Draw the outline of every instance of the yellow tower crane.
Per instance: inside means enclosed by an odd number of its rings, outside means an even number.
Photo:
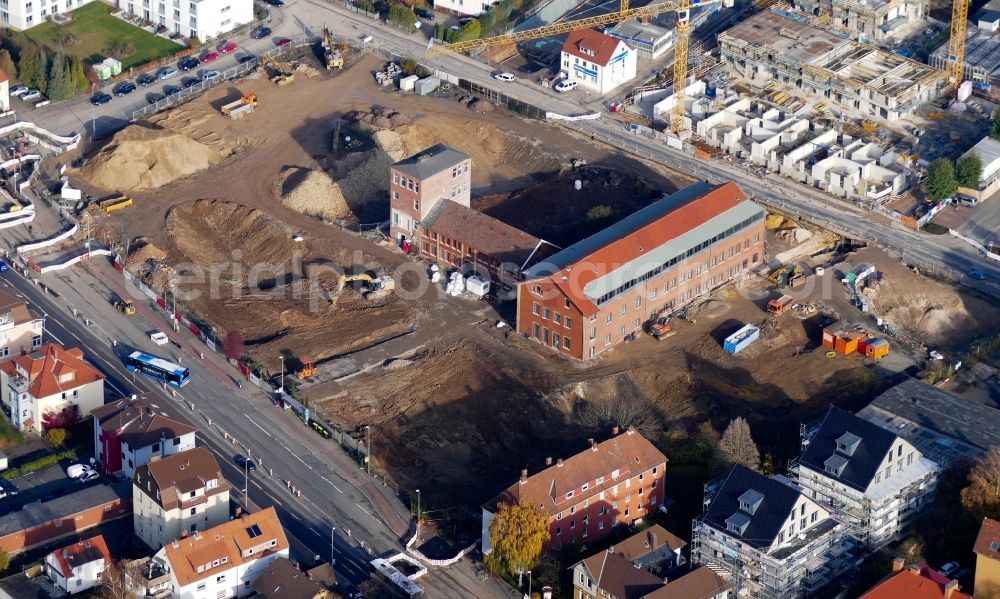
[[[620,0],[620,10],[614,13],[564,22],[559,22],[533,29],[487,38],[433,46],[426,51],[427,56],[449,52],[464,52],[499,45],[514,43],[556,35],[579,29],[596,27],[635,18],[640,19],[652,17],[667,12],[675,12],[677,16],[675,31],[673,75],[673,91],[674,105],[672,109],[670,121],[671,130],[676,134],[680,134],[684,127],[685,92],[688,62],[688,48],[690,36],[690,12],[692,8],[720,3],[727,8],[733,6],[733,0],[683,0],[660,2],[637,8],[629,8],[629,0]]]
[[[953,8],[950,29],[948,65],[949,82],[953,91],[957,90],[963,79],[964,62],[969,0],[953,0]]]

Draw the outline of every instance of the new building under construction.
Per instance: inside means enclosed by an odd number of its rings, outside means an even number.
[[[938,96],[946,84],[946,73],[934,68],[812,26],[808,22],[770,11],[764,11],[720,34],[718,38],[723,62],[732,74],[760,88],[772,81],[780,88],[794,89],[840,107],[848,118],[879,118],[891,123],[913,112],[917,106]]]
[[[794,9],[810,16],[815,16],[814,25],[845,33],[853,39],[867,43],[874,43],[903,36],[915,27],[923,26],[927,10],[927,2],[923,0],[889,1],[885,0],[793,0],[791,4]]]

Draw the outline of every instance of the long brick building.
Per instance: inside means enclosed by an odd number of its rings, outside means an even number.
[[[621,342],[627,335],[640,330],[650,318],[679,310],[699,296],[735,278],[764,260],[765,209],[748,199],[734,182],[715,186],[701,181],[659,200],[599,232],[528,268],[518,288],[517,331],[575,359],[591,359]]]
[[[533,505],[550,517],[550,548],[557,549],[568,544],[589,542],[608,533],[617,525],[628,525],[657,511],[663,505],[666,458],[653,444],[632,429],[620,434],[615,429],[613,437],[601,443],[591,442],[591,447],[565,460],[558,459],[554,465],[549,458],[544,470],[530,477],[527,470],[522,471],[520,479],[483,506],[482,529],[482,549],[485,554],[492,550],[489,531],[490,523],[500,504],[524,501]]]

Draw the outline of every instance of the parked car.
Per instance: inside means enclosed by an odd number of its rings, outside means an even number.
[[[149,332],[149,337],[152,342],[157,345],[161,346],[165,345],[170,341],[167,335],[161,331],[155,331],[150,333]]]
[[[99,106],[111,102],[113,98],[110,94],[104,93],[97,93],[91,97],[91,103],[95,106]]]
[[[182,85],[186,88],[190,88],[200,83],[202,79],[195,77],[189,77],[182,80]]]
[[[147,95],[147,100],[150,105],[155,104],[160,101],[165,99],[166,95],[159,93],[152,93]]]
[[[973,270],[966,274],[968,277],[972,279],[981,281],[986,279],[986,273],[981,270]]]
[[[212,62],[220,57],[219,53],[214,51],[210,51],[202,55],[200,60],[204,63]]]
[[[175,94],[181,91],[181,88],[172,85],[168,85],[163,88],[163,93],[167,96],[171,96],[169,95]]]
[[[149,73],[143,73],[136,78],[136,84],[140,86],[147,86],[151,84],[156,82],[157,78],[153,75]]]
[[[258,60],[258,56],[251,54],[246,55],[242,56],[238,59],[239,64],[244,64],[250,62]]]
[[[178,62],[178,67],[182,70],[187,71],[196,68],[201,64],[199,59],[195,57],[191,56],[183,59]]]
[[[76,463],[67,467],[66,472],[67,476],[72,479],[77,480],[85,476],[92,474],[96,475],[97,473],[95,469],[88,465]]]
[[[172,77],[176,75],[178,70],[172,67],[166,67],[159,72],[158,77],[159,80],[164,80]]]
[[[221,77],[221,72],[214,70],[207,70],[202,73],[202,80],[205,81]]]
[[[229,54],[233,52],[237,49],[236,43],[232,41],[226,41],[217,48],[217,51],[221,54]]]
[[[279,7],[279,8],[284,6],[284,1],[282,0],[265,0],[267,4],[268,4],[275,7]]]
[[[434,13],[426,9],[420,8],[415,9],[415,14],[419,17],[426,20],[431,22],[435,21]]]
[[[578,86],[578,81],[572,81],[562,80],[557,83],[554,87],[555,91],[562,93],[570,91],[574,89]]]
[[[494,79],[506,82],[511,82],[515,80],[515,76],[513,74],[506,72],[498,72],[493,74]]]
[[[242,468],[244,468],[249,472],[255,472],[256,466],[254,462],[242,454],[238,454],[233,457],[235,463]]]
[[[41,99],[44,95],[37,89],[30,89],[22,95],[21,99],[27,102],[32,102]]]
[[[959,569],[959,564],[953,561],[947,563],[941,567],[938,571],[941,575],[948,577],[953,573]]]
[[[11,481],[7,479],[0,478],[0,486],[7,494],[11,496],[18,495],[19,491],[15,484]]]
[[[93,470],[89,470],[75,480],[79,483],[86,483],[95,480],[99,479],[99,474]]]
[[[263,39],[271,35],[272,32],[270,28],[266,27],[260,27],[251,31],[250,35],[252,39]]]
[[[130,94],[136,90],[136,85],[131,82],[124,82],[114,89],[114,95],[120,97]]]
[[[9,268],[8,264],[4,261],[0,259],[0,273],[7,272],[8,272]]]
[[[288,46],[291,44],[291,40],[288,38],[279,38],[275,40],[275,43],[278,47],[283,48]]]
[[[15,97],[19,97],[26,93],[30,89],[26,85],[20,84],[12,87],[9,91],[9,95]]]

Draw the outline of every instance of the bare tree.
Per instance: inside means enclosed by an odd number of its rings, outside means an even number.
[[[647,438],[652,438],[658,431],[658,421],[649,402],[631,379],[620,378],[617,382],[617,392],[613,397],[601,401],[583,402],[579,405],[575,416],[578,424],[589,429],[603,430],[616,426],[623,430],[631,427]]]
[[[722,454],[728,462],[741,464],[756,471],[760,465],[760,453],[752,437],[749,425],[744,417],[738,417],[729,423],[721,438],[719,448]]]
[[[142,578],[141,566],[135,560],[117,560],[108,565],[101,576],[101,584],[97,595],[98,599],[133,599],[139,592],[143,590],[140,582]]]
[[[977,520],[986,517],[996,518],[1000,513],[1000,447],[994,447],[981,457],[977,461],[968,475],[968,484],[961,492],[961,502],[964,508],[975,516]]]

